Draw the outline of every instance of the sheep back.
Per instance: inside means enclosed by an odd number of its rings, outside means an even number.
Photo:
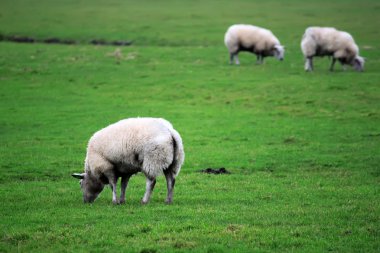
[[[117,122],[106,127],[97,132],[90,138],[87,149],[87,153],[85,163],[86,171],[90,170],[91,174],[100,176],[110,169],[115,169],[120,173],[132,173],[140,171],[144,173],[147,177],[154,178],[160,174],[174,163],[178,163],[176,167],[176,173],[177,175],[183,162],[184,155],[178,155],[178,150],[183,153],[182,140],[169,122],[163,119],[149,118],[131,118]],[[179,157],[183,160],[178,161],[174,160]],[[173,137],[173,130],[178,136]],[[177,150],[173,149],[180,146]]]
[[[228,49],[231,53],[238,51],[242,48],[247,49],[252,49],[253,52],[257,54],[267,51],[271,49],[276,45],[280,45],[279,41],[270,30],[263,28],[251,25],[237,24],[239,25],[233,25],[229,27],[225,35],[225,44]]]
[[[323,56],[330,55],[338,59],[345,59],[350,62],[354,57],[358,55],[358,47],[355,43],[353,38],[349,33],[341,31],[331,27],[310,27],[306,29],[301,42],[301,48],[303,53],[305,57],[319,56]]]

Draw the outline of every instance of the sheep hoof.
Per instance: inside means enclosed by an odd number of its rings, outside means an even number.
[[[168,205],[172,204],[172,200],[167,200],[169,199],[165,200],[165,203]]]
[[[141,200],[141,204],[144,205],[148,204],[148,201]]]
[[[111,202],[115,205],[118,205],[120,203],[118,202],[120,201],[114,200]]]
[[[119,200],[118,204],[123,205],[121,204],[125,204],[125,200]]]

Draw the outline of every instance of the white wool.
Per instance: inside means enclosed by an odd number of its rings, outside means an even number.
[[[329,55],[345,64],[354,64],[354,60],[358,61],[364,66],[364,59],[359,56],[359,49],[353,38],[349,33],[342,31],[336,29],[331,27],[310,27],[306,29],[301,42],[301,48],[305,58],[309,58],[315,56],[324,56]]]
[[[229,50],[231,52],[235,51],[240,44],[245,47],[249,47],[255,44],[255,50],[260,51],[268,50],[272,48],[276,45],[280,45],[279,41],[270,30],[263,28],[251,25],[241,24],[237,24],[229,27],[225,35],[225,44]]]
[[[184,160],[184,155],[182,141],[179,135],[169,122],[163,119],[149,118],[131,118],[120,121],[98,131],[91,138],[88,144],[86,160],[85,162],[86,170],[90,170],[93,175],[99,175],[103,174],[108,170],[114,169],[115,165],[122,165],[116,167],[120,170],[119,172],[124,173],[134,168],[134,170],[143,172],[147,177],[154,178],[162,173],[164,169],[171,167],[176,176],[179,172]]]
[[[280,42],[277,38],[270,30],[256,26],[244,24],[237,24],[230,26],[225,34],[224,40],[226,47],[227,47],[231,57],[231,62],[234,57],[239,65],[237,54],[241,51],[247,51],[255,54],[260,57],[275,56],[282,61],[284,54],[284,47],[280,43]]]

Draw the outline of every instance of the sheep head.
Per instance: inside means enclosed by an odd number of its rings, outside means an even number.
[[[280,45],[275,45],[273,49],[273,54],[278,60],[282,61],[284,58],[285,49],[284,46]]]
[[[95,201],[95,200],[103,189],[104,188],[104,184],[100,181],[98,180],[90,174],[86,173],[75,173],[71,175],[75,178],[80,179],[80,183],[81,189],[83,193],[83,199],[84,203],[91,203]]]
[[[363,57],[357,56],[356,56],[351,63],[351,64],[356,71],[358,71],[362,72],[364,70],[364,66],[365,60]]]

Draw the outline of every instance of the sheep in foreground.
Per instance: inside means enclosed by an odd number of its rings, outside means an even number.
[[[81,179],[80,183],[83,194],[84,203],[93,202],[103,189],[105,185],[110,184],[113,196],[112,201],[114,204],[125,203],[125,192],[130,177],[137,172],[143,172],[146,177],[146,190],[142,200],[143,205],[148,203],[156,182],[156,177],[162,173],[165,175],[167,184],[167,194],[166,203],[171,203],[173,199],[173,191],[175,183],[175,179],[179,172],[184,161],[184,152],[182,140],[179,134],[168,121],[158,118],[131,118],[117,122],[106,127],[95,133],[89,140],[85,162],[85,173],[75,173],[71,176]],[[121,190],[120,201],[117,200],[116,188],[117,180],[121,176]]]
[[[263,64],[263,58],[269,56],[273,56],[282,61],[284,57],[284,46],[282,46],[277,38],[273,34],[271,31],[257,26],[241,24],[237,24],[229,27],[225,35],[224,40],[225,44],[228,49],[230,56],[230,63],[231,65],[234,59],[236,64],[240,64],[238,57],[238,53],[241,51],[247,51],[256,54],[257,58],[257,64]]]
[[[305,71],[313,71],[313,56],[332,56],[332,62],[330,67],[330,71],[333,71],[335,63],[337,59],[342,65],[351,65],[356,71],[363,71],[364,67],[364,58],[359,56],[359,49],[351,35],[347,32],[336,30],[335,28],[325,27],[310,27],[306,29],[301,42],[301,48],[305,58]]]

